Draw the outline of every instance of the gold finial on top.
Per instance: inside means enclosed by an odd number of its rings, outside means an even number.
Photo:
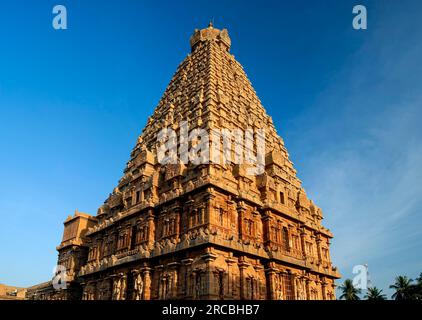
[[[211,19],[208,26],[208,28],[212,29],[213,27],[213,22]]]

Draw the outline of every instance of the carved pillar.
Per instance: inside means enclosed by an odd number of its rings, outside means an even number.
[[[222,297],[221,293],[222,289],[221,287],[222,285],[224,289],[224,280],[221,279],[220,273],[225,272],[219,269],[213,268],[212,273],[213,290],[210,293],[216,296],[218,300],[223,300],[224,296],[224,293]]]
[[[192,297],[197,300],[200,299],[201,291],[201,274],[200,270],[196,269],[194,270],[193,270],[191,274],[192,274],[191,283],[192,287]]]
[[[185,228],[181,229],[185,232],[193,227],[192,213],[193,209],[192,208],[194,201],[189,197],[187,201],[185,201],[185,210],[186,214],[184,218],[185,220]]]
[[[245,271],[246,267],[247,269],[248,264],[244,261],[244,257],[240,257],[239,261],[240,279],[240,299],[243,300],[247,298],[246,286]]]
[[[146,266],[143,270],[144,282],[144,290],[143,299],[146,300],[150,300],[151,298],[151,268],[147,267]]]
[[[170,270],[171,278],[168,280],[171,281],[170,286],[171,290],[168,293],[168,297],[171,299],[176,299],[179,295],[178,289],[180,286],[179,273],[179,269],[180,263],[176,262],[175,262],[168,264],[169,272]]]
[[[162,299],[162,297],[164,293],[163,284],[164,286],[164,270],[163,265],[159,265],[154,267],[154,283],[153,288],[154,286],[154,290],[152,293],[153,298],[160,299]]]
[[[306,292],[307,300],[311,300],[310,284],[311,281],[308,277],[306,280]]]
[[[118,232],[114,230],[115,231],[112,231],[110,236],[111,238],[109,251],[109,255],[115,254],[117,250],[118,236]]]
[[[276,274],[276,270],[274,267],[274,263],[270,262],[268,267],[265,271],[265,273],[268,285],[267,292],[267,298],[270,300],[275,300],[277,299],[276,292],[276,281],[275,277],[277,276]]]
[[[207,188],[208,195],[206,196],[205,211],[204,224],[209,224],[211,223],[211,219],[213,204],[213,200],[215,197],[214,193],[214,189],[211,187],[209,188]]]
[[[316,280],[317,292],[317,300],[321,300],[322,298],[322,283],[319,279],[317,282]]]
[[[331,243],[329,239],[327,239],[327,261],[330,265],[331,264],[331,260],[330,249]]]
[[[243,239],[244,229],[244,217],[246,209],[246,207],[243,201],[239,201],[238,204],[237,208],[238,216],[238,237],[241,241]]]
[[[267,209],[264,213],[262,220],[263,226],[264,232],[263,230],[264,236],[264,240],[263,238],[264,244],[265,245],[269,245],[270,243],[273,239],[271,239],[271,228],[270,230],[271,224],[271,217],[269,209],[268,211]]]
[[[336,300],[336,294],[335,287],[336,287],[334,283],[333,283],[330,285],[331,289],[331,300]]]
[[[180,217],[181,213],[181,209],[180,207],[176,207],[175,210],[176,214],[175,221],[175,228],[176,238],[179,239],[180,231],[181,219]]]
[[[233,275],[232,266],[235,264],[236,260],[232,258],[228,258],[225,260],[227,264],[227,286],[226,295],[227,295],[229,299],[235,299],[235,297],[233,295],[232,278],[234,277]]]
[[[199,222],[201,225],[204,224],[205,208],[202,206],[198,208],[199,216]]]
[[[315,260],[315,251],[319,251],[314,249],[316,248],[316,238],[314,232],[312,232],[311,239],[312,251],[312,255],[314,262]]]
[[[322,299],[324,300],[328,300],[327,297],[327,284],[324,279],[322,283],[321,282],[322,295]]]
[[[316,241],[317,251],[318,261],[320,262],[322,261],[321,242],[321,240],[322,242],[321,237],[319,233],[316,237]]]
[[[150,246],[154,244],[155,240],[155,232],[154,213],[153,209],[148,209],[147,218],[146,217],[147,221],[148,229],[147,227],[148,233],[147,238],[148,246]]]
[[[189,292],[188,288],[192,287],[189,279],[189,270],[191,267],[193,260],[194,259],[185,259],[180,262],[182,262],[184,271],[183,276],[183,285],[181,289],[181,292],[182,298],[187,299],[185,298],[190,297],[193,295]]]
[[[205,291],[207,295],[206,299],[215,298],[217,298],[215,292],[216,292],[215,287],[215,283],[212,270],[212,262],[218,257],[208,249],[208,252],[201,257],[205,261],[206,265],[205,276],[206,277],[205,284]]]
[[[252,234],[254,238],[255,242],[257,240],[263,240],[258,238],[258,234],[262,235],[262,230],[260,230],[260,227],[259,222],[261,222],[261,217],[259,211],[255,209],[253,212],[253,229]]]
[[[305,241],[306,235],[305,229],[302,225],[300,228],[300,235],[301,245],[303,256],[307,256],[306,249]]]
[[[265,285],[265,281],[262,281],[263,267],[262,265],[255,265],[254,268],[257,274],[256,283],[256,287],[255,296],[253,299],[257,300],[266,299],[262,295],[263,290]]]
[[[127,292],[127,274],[121,274],[121,286],[119,300],[126,300]]]

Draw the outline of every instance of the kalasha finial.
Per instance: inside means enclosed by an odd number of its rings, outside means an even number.
[[[215,41],[223,43],[227,48],[229,50],[231,43],[228,33],[226,29],[221,30],[214,28],[213,19],[209,23],[208,27],[204,29],[198,30],[196,28],[194,34],[191,36],[190,41],[192,52],[196,46],[196,44],[207,41]]]

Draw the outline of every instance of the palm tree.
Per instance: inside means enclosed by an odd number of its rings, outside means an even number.
[[[369,300],[386,300],[386,298],[387,298],[385,294],[382,294],[383,289],[379,289],[375,287],[369,287],[366,295],[365,296],[366,299]]]
[[[411,291],[410,293],[412,279],[409,279],[405,276],[400,276],[396,277],[394,285],[390,285],[390,289],[394,289],[396,291],[395,292],[392,296],[393,299],[398,300],[406,300],[411,299]]]
[[[343,285],[340,286],[341,291],[342,289],[342,295],[338,298],[348,300],[360,300],[360,297],[357,295],[361,293],[361,289],[355,288],[351,279],[346,279],[343,284]]]

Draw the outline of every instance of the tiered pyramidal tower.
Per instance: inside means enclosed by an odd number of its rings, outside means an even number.
[[[322,212],[307,196],[301,185],[282,139],[277,134],[271,118],[265,111],[242,67],[229,52],[231,43],[227,30],[219,30],[210,25],[207,29],[196,30],[190,40],[191,52],[179,66],[158,105],[139,138],[119,184],[94,217],[79,213],[65,221],[65,232],[59,249],[59,263],[68,269],[68,286],[66,298],[101,299],[335,299],[334,281],[340,275],[332,265],[329,250],[332,233],[321,225]],[[251,144],[236,149],[234,144],[228,149],[229,161],[203,163],[181,162],[166,164],[159,161],[160,130],[170,128],[175,132],[179,157],[188,152],[181,148],[183,120],[188,125],[188,133],[195,129],[202,129],[209,134],[214,130],[265,131],[265,140],[258,143],[253,134]],[[265,152],[262,173],[248,174],[249,164],[230,160],[249,150],[256,153],[263,147]]]

